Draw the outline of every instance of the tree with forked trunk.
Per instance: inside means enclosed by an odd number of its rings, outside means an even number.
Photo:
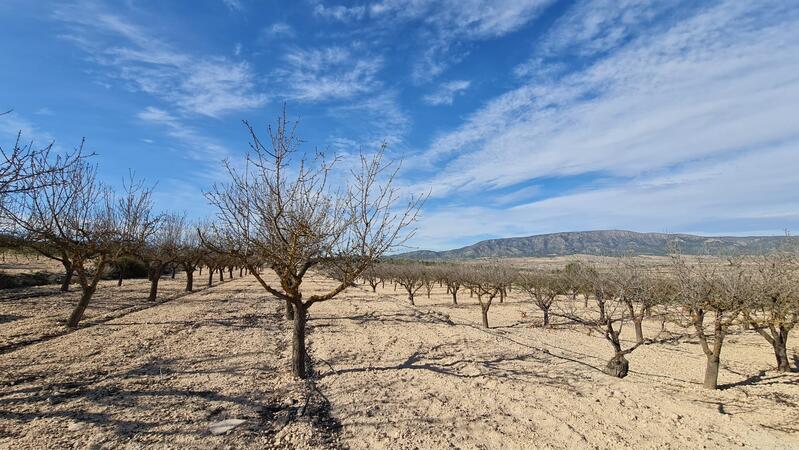
[[[171,213],[160,216],[155,225],[154,231],[139,251],[139,257],[148,265],[150,284],[148,300],[152,302],[156,300],[159,282],[165,268],[179,258],[182,249],[181,242],[185,232],[185,216]]]
[[[398,168],[385,161],[385,146],[371,156],[360,155],[360,168],[351,170],[344,186],[332,186],[329,177],[338,158],[328,159],[321,153],[310,159],[299,152],[300,140],[296,134],[296,124],[289,123],[284,113],[279,119],[276,128],[269,128],[270,145],[265,145],[245,121],[251,140],[251,151],[242,170],[226,162],[230,181],[215,186],[206,196],[217,211],[217,235],[222,237],[221,248],[250,270],[265,290],[286,303],[287,309],[293,313],[292,373],[299,378],[306,378],[306,361],[305,334],[308,311],[314,304],[331,300],[355,282],[376,260],[409,237],[408,227],[415,219],[421,204],[421,199],[412,199],[404,208],[397,208],[398,192],[391,184]],[[305,297],[301,286],[309,270],[322,264],[334,267],[341,276],[335,287],[326,292]],[[261,263],[275,272],[279,285],[272,284],[255,269]],[[205,244],[213,247],[220,246],[204,239]]]
[[[791,371],[787,343],[789,334],[799,320],[799,267],[795,252],[776,252],[755,258],[750,263],[754,279],[754,291],[743,309],[744,321],[772,346],[776,360],[777,371],[786,372]]]
[[[587,327],[590,332],[597,332],[604,337],[611,346],[614,354],[605,367],[605,373],[618,378],[625,378],[629,371],[629,360],[625,357],[641,346],[658,342],[655,338],[641,340],[626,348],[624,342],[621,338],[622,331],[627,324],[634,322],[633,317],[623,296],[623,285],[613,271],[614,267],[604,269],[596,266],[582,263],[579,270],[565,271],[561,274],[567,277],[580,277],[574,281],[567,281],[567,284],[576,284],[593,293],[595,299],[594,306],[587,308],[573,300],[557,303],[558,309],[553,315],[559,316]],[[657,297],[650,304],[666,301]]]
[[[69,170],[51,172],[45,175],[50,179],[29,181],[39,185],[16,197],[13,206],[5,209],[16,226],[17,237],[42,247],[56,249],[69,263],[76,275],[82,292],[80,299],[67,322],[67,328],[76,328],[83,316],[86,309],[109,262],[125,254],[130,254],[137,249],[152,230],[150,190],[134,180],[132,175],[129,183],[125,184],[125,195],[118,199],[111,190],[96,180],[97,167],[81,161]]]
[[[490,328],[488,314],[493,301],[516,277],[515,270],[500,264],[485,265],[470,267],[467,272],[464,283],[477,294],[478,300],[481,310],[481,314],[482,324],[484,328]]]
[[[200,223],[195,225],[185,227],[180,238],[176,260],[176,262],[183,270],[186,275],[186,283],[185,292],[191,292],[194,288],[194,273],[200,268],[203,261],[207,256],[208,250],[201,244],[197,230],[203,228],[207,228],[207,224]]]
[[[559,295],[564,295],[568,293],[568,285],[565,278],[562,274],[551,272],[535,271],[521,274],[517,282],[518,286],[532,299],[535,304],[543,313],[543,321],[542,326],[547,327],[550,323],[550,310],[554,302]]]
[[[741,324],[744,308],[753,294],[754,281],[751,273],[747,271],[741,259],[730,259],[727,264],[722,264],[700,260],[690,261],[678,254],[672,256],[677,295],[676,299],[684,314],[683,324],[694,328],[702,350],[707,358],[703,386],[708,389],[717,389],[721,354],[724,341],[731,328]]]

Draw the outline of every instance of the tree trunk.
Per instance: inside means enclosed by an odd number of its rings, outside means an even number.
[[[229,275],[229,279],[233,279],[233,272],[234,268],[232,266],[228,268]]]
[[[152,302],[156,300],[158,287],[158,283],[160,279],[163,266],[158,264],[153,270],[149,295],[148,300]]]
[[[201,264],[198,269],[199,270],[199,274],[201,277],[202,273],[203,267]]]
[[[410,292],[409,291],[408,298],[409,300],[411,305],[414,306],[415,306],[414,299],[414,294]]]
[[[296,301],[292,310],[294,311],[293,326],[292,363],[292,371],[295,377],[302,379],[307,378],[306,369],[306,358],[305,331],[307,316],[307,310],[301,301]],[[287,302],[287,306],[291,306],[291,302]]]
[[[74,273],[74,269],[71,263],[67,262],[62,262],[65,268],[65,277],[60,288],[61,292],[66,292],[69,290],[69,286]]]
[[[704,380],[703,387],[709,389],[717,389],[718,385],[718,378],[720,362],[720,356],[715,354],[711,354],[707,356],[707,362]]]
[[[219,280],[220,282],[224,281],[224,268],[219,268]]]
[[[296,316],[294,308],[290,300],[285,300],[285,309],[286,319],[289,321],[294,321]]]
[[[119,268],[119,274],[117,286],[122,286],[123,282],[123,272],[121,268]]]
[[[481,308],[482,318],[482,323],[484,328],[489,328],[488,315],[488,309],[486,308]]]
[[[189,292],[193,291],[193,276],[194,270],[186,270],[186,275],[187,279],[185,291]]]
[[[210,269],[209,269],[208,273],[209,277],[208,280],[208,284],[207,284],[209,287],[212,286],[213,282],[214,271]]]
[[[240,267],[239,270],[239,276],[242,277],[243,275],[243,267]]]
[[[777,370],[780,372],[790,372],[790,364],[787,351],[787,340],[788,332],[781,328],[778,334],[774,337],[772,345],[773,347],[777,362]]]
[[[605,369],[605,373],[612,376],[619,378],[623,378],[627,376],[629,369],[629,361],[625,358],[623,353],[616,353],[616,355],[611,359],[608,362]]]
[[[542,309],[543,313],[543,326],[545,327],[549,325],[549,313],[548,309]]]
[[[634,326],[636,338],[636,342],[640,344],[644,342],[644,338],[642,326],[642,318],[637,318],[639,319],[633,319]]]
[[[459,304],[457,302],[457,295],[456,291],[452,291],[452,296],[453,304],[455,305]]]
[[[175,279],[176,275],[176,266],[173,265],[171,269],[171,279]]]
[[[94,288],[87,288],[89,289],[84,289],[81,297],[77,305],[73,311],[67,323],[67,328],[73,329],[77,328],[80,321],[83,317],[85,311],[94,292]]]

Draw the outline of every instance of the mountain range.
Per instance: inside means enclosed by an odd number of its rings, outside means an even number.
[[[681,253],[693,255],[706,254],[714,255],[747,254],[756,254],[783,248],[789,243],[799,243],[794,237],[778,236],[702,236],[686,234],[644,233],[620,230],[601,230],[597,231],[563,232],[530,236],[485,240],[465,247],[443,251],[418,250],[395,255],[398,259],[427,260],[431,261],[488,258],[565,256],[579,254],[607,256],[634,255],[667,255],[671,249],[676,247]]]

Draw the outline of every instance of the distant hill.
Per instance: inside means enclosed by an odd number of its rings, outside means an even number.
[[[423,250],[397,254],[396,258],[420,260],[451,260],[485,258],[563,256],[581,254],[608,256],[631,255],[667,255],[671,244],[675,243],[683,254],[755,254],[774,250],[785,246],[789,239],[793,242],[797,242],[794,237],[776,236],[725,237],[712,237],[683,234],[643,233],[619,230],[604,230],[600,231],[567,232],[537,235],[533,236],[486,240],[461,248],[439,252]]]

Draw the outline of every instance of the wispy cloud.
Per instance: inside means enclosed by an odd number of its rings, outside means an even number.
[[[219,169],[220,162],[231,157],[232,153],[225,146],[196,128],[187,124],[167,111],[153,106],[150,106],[137,114],[137,118],[141,120],[163,128],[168,136],[176,140],[180,146],[180,154],[195,161],[204,163],[204,165],[195,167],[195,173],[200,174],[205,178],[212,180],[218,180],[221,175]],[[153,140],[143,139],[145,143],[152,144]]]
[[[799,82],[794,75],[799,71],[799,39],[796,11],[768,11],[769,21],[758,20],[756,12],[735,1],[707,10],[659,34],[640,38],[586,69],[548,83],[530,83],[490,101],[458,129],[437,138],[425,156],[432,162],[458,154],[449,163],[453,175],[436,178],[436,191],[441,196],[456,188],[474,189],[508,186],[541,176],[560,176],[594,172],[631,176],[704,157],[757,149],[771,142],[795,138],[797,134],[790,112],[799,99]]]
[[[261,33],[261,38],[267,40],[275,38],[286,37],[294,37],[295,33],[294,29],[288,24],[284,22],[276,22],[264,28]]]
[[[453,102],[455,97],[469,88],[471,82],[467,80],[456,80],[448,82],[441,84],[437,91],[426,96],[422,99],[427,103],[433,105],[451,105]]]
[[[244,110],[261,106],[267,101],[266,95],[258,92],[253,71],[247,62],[234,62],[219,56],[195,55],[173,49],[168,43],[155,37],[145,29],[118,16],[90,6],[76,6],[58,8],[54,14],[57,19],[68,25],[70,32],[62,36],[75,43],[88,53],[94,62],[108,68],[110,76],[125,81],[128,88],[147,93],[173,104],[183,112],[213,116],[217,116],[230,111]]]
[[[402,142],[403,137],[407,134],[411,125],[411,118],[400,106],[397,92],[392,90],[385,90],[380,93],[357,101],[349,102],[347,104],[334,106],[329,109],[329,115],[338,119],[347,118],[346,122],[351,125],[350,134],[358,139],[348,141],[375,148],[384,142],[390,145],[396,145]]]
[[[469,53],[460,43],[496,38],[518,30],[543,12],[552,0],[418,0],[410,2],[399,0],[383,0],[370,4],[368,10],[370,18],[380,21],[387,27],[409,22],[417,24],[420,30],[417,37],[424,50],[413,64],[412,75],[417,82],[429,82],[444,72],[447,68],[463,59]]]
[[[330,20],[334,20],[342,22],[349,22],[363,18],[368,9],[364,6],[355,6],[349,7],[341,5],[327,6],[319,2],[313,9],[315,15],[324,19]]]
[[[797,221],[799,204],[787,193],[795,192],[798,179],[786,170],[799,158],[799,133],[792,112],[799,101],[799,12],[779,2],[741,3],[730,0],[696,11],[669,26],[653,27],[651,33],[602,46],[603,56],[583,69],[565,73],[557,78],[537,78],[490,101],[453,131],[439,135],[422,156],[413,161],[428,161],[433,195],[446,205],[479,192],[488,198],[494,197],[493,206],[428,211],[416,244],[441,248],[456,244],[451,236],[501,236],[574,229],[626,227],[642,230],[778,230]],[[513,195],[513,187],[552,177],[584,177],[613,176],[614,182],[550,195],[548,199],[506,209],[501,198]],[[551,36],[569,36],[561,27],[583,28],[583,21],[562,21]],[[492,190],[501,188],[511,194],[493,195]]]
[[[376,77],[383,64],[382,57],[356,57],[352,50],[342,47],[334,46],[317,49],[295,49],[284,55],[285,67],[276,71],[277,76],[289,87],[288,97],[296,100],[312,102],[346,99],[372,91],[380,84]]]

